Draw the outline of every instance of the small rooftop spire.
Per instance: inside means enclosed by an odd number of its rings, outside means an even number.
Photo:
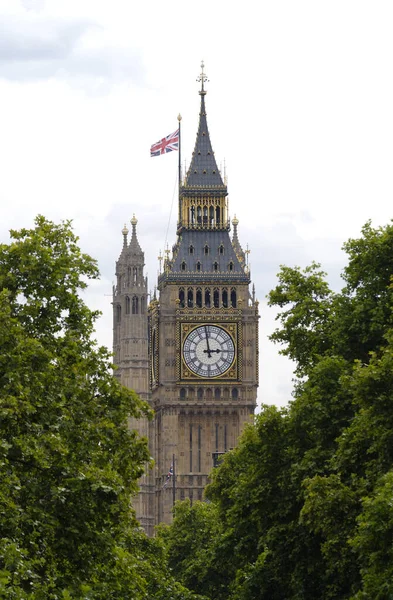
[[[130,222],[132,226],[132,232],[131,236],[130,245],[131,250],[138,253],[142,253],[137,237],[136,230],[136,226],[138,222],[137,217],[136,219],[135,214],[133,214],[133,216]]]
[[[206,92],[204,88],[204,83],[209,81],[206,74],[204,72],[204,68],[205,66],[203,61],[202,59],[201,66],[201,72],[196,81],[199,82],[201,82],[201,89],[199,92],[200,95],[206,95]]]
[[[126,248],[127,246],[127,238],[129,231],[125,223],[124,226],[122,230],[123,240],[123,248]]]

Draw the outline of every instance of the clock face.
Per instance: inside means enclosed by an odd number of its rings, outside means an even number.
[[[229,333],[224,329],[216,325],[206,324],[197,327],[190,332],[185,339],[183,346],[183,357],[188,369],[198,376],[210,378],[219,376],[223,374],[233,365],[235,358],[235,348],[233,339]]]

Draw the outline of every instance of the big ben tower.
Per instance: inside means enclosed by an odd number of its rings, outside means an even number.
[[[155,522],[171,522],[173,499],[201,500],[216,457],[235,446],[245,423],[250,422],[256,405],[258,378],[258,303],[250,292],[250,273],[237,234],[238,220],[233,218],[233,235],[231,240],[226,185],[217,166],[208,131],[205,101],[205,84],[207,80],[202,63],[199,124],[192,160],[184,180],[179,187],[179,208],[176,243],[164,262],[164,268],[158,279],[159,298],[152,301],[149,308],[150,336],[149,367],[151,391],[151,404],[154,409],[155,451]],[[175,456],[175,486],[165,484],[167,472]]]

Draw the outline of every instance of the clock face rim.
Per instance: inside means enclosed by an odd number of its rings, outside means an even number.
[[[215,379],[224,376],[234,365],[236,361],[236,346],[234,336],[224,327],[220,324],[214,323],[199,323],[189,331],[187,333],[184,338],[182,345],[182,356],[185,366],[191,373],[195,377],[206,379]],[[233,355],[231,360],[226,359],[225,367],[216,374],[206,373],[199,367],[199,369],[193,365],[192,360],[186,356],[189,351],[185,349],[187,341],[194,332],[199,329],[205,332],[206,327],[210,328],[212,327],[218,329],[225,334],[226,342],[230,341],[232,348],[228,351],[233,354]],[[211,338],[209,337],[212,350],[212,354],[217,351],[221,343],[215,338]],[[205,365],[208,364],[212,366],[216,366],[216,369],[222,369],[216,365],[220,360],[219,356],[216,361],[211,362],[206,360]],[[198,361],[203,364],[201,359],[204,355],[200,352],[199,353]],[[206,339],[206,337],[201,336],[200,340]],[[207,353],[206,348],[202,352]]]

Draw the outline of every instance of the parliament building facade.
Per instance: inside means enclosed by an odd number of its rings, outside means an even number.
[[[134,389],[154,410],[154,420],[141,419],[131,420],[130,426],[148,439],[154,464],[140,480],[140,491],[134,502],[137,518],[149,536],[154,534],[154,526],[161,522],[171,523],[173,501],[190,498],[191,502],[201,500],[212,469],[221,455],[235,446],[245,424],[251,422],[256,405],[258,381],[258,302],[255,298],[255,289],[250,290],[250,274],[245,253],[238,239],[238,220],[234,217],[231,224],[228,213],[227,187],[217,166],[208,131],[205,103],[205,75],[202,68],[200,93],[201,99],[198,131],[190,166],[179,188],[179,207],[176,242],[170,255],[165,258],[154,298],[149,298],[147,279],[144,274],[144,255],[137,238],[137,220],[133,216],[130,241],[128,228],[123,229],[123,247],[116,265],[116,284],[113,290],[113,349],[117,376],[124,385]],[[167,475],[172,466],[173,474]]]

